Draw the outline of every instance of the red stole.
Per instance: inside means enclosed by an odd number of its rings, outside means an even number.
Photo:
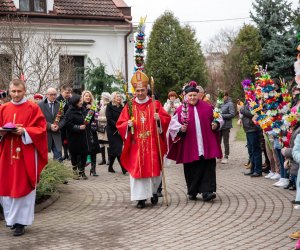
[[[37,104],[27,101],[19,105],[16,105],[10,102],[0,107],[0,127],[9,122],[22,125],[24,127],[31,138],[33,143],[25,145],[22,141],[22,137],[8,132],[2,139],[0,143],[0,196],[8,196],[14,198],[22,197],[28,194],[35,189],[36,184],[39,180],[40,173],[48,161],[47,139],[46,128],[46,122],[45,118]],[[36,174],[35,153],[35,149],[37,152],[37,172]]]
[[[160,162],[157,136],[156,129],[156,122],[154,118],[154,107],[151,99],[145,103],[140,104],[133,100],[134,131],[134,135],[132,135],[130,130],[128,130],[128,121],[130,118],[127,104],[123,109],[117,122],[116,126],[120,134],[124,141],[124,146],[121,157],[121,162],[123,166],[130,174],[133,178],[146,178],[158,176],[160,175],[161,166]],[[163,108],[159,101],[156,101],[156,111],[160,117],[163,134],[159,134],[159,141],[161,149],[162,158],[167,150],[166,137],[166,133],[170,120],[170,116]]]

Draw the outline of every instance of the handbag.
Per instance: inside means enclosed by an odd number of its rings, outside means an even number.
[[[284,162],[284,169],[290,169],[291,165],[291,163],[289,159],[286,159]]]
[[[106,125],[99,124],[101,125],[98,126],[98,132],[103,133],[105,133],[106,129]]]

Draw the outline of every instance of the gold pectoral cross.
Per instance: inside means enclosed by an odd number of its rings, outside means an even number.
[[[16,159],[20,159],[19,154],[21,152],[21,148],[19,147],[17,147],[15,151],[16,151],[16,157],[15,155],[11,158]]]
[[[147,119],[143,116],[142,115],[141,119],[140,119],[142,124],[144,124],[146,120]]]

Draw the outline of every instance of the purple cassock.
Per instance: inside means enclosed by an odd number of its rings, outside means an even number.
[[[186,133],[183,136],[174,138],[178,131],[181,125],[179,124],[183,124],[181,115],[182,109],[182,105],[177,109],[171,122],[168,130],[169,136],[168,140],[169,150],[167,156],[168,159],[174,160],[178,163],[190,163],[199,160],[199,152],[197,140],[197,135],[196,120],[194,119],[199,119],[201,129],[203,145],[204,159],[222,158],[222,153],[220,143],[219,135],[219,131],[213,131],[211,126],[213,119],[213,107],[209,104],[201,100],[199,100],[195,106],[188,104],[188,125]],[[196,118],[195,115],[194,107],[196,108],[198,115]],[[177,118],[177,121],[173,120]]]

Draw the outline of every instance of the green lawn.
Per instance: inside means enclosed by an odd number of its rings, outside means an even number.
[[[237,131],[235,139],[238,141],[246,141],[246,135],[243,128],[242,127],[242,126],[237,125],[237,120],[239,119],[235,118],[234,118],[232,122],[233,122],[233,127],[237,129]]]

